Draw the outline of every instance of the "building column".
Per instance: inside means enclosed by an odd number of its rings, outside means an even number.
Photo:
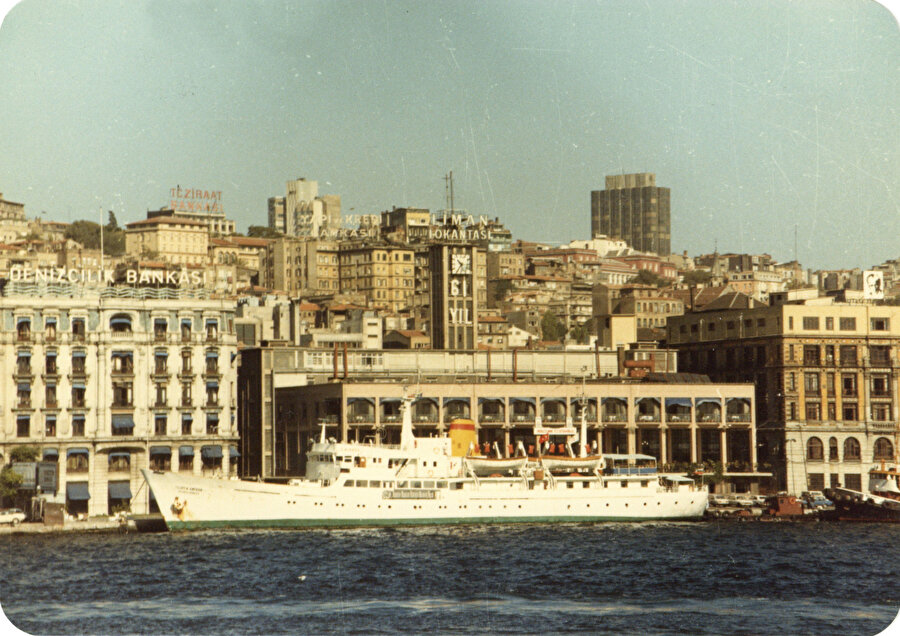
[[[628,454],[634,454],[637,452],[636,447],[636,427],[632,425],[628,425],[626,429],[627,433],[627,442]]]
[[[751,472],[757,472],[757,442],[755,421],[753,422],[749,430],[750,456]]]
[[[723,467],[723,472],[726,468],[727,464],[727,428],[721,428],[719,432],[720,434],[720,461]]]
[[[667,451],[668,447],[667,439],[668,435],[668,428],[663,423],[659,430],[660,463],[662,465],[668,463]]]
[[[698,461],[698,455],[699,433],[696,424],[692,422],[689,430],[690,432],[690,462],[695,465]]]

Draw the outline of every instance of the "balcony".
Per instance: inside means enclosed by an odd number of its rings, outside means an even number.
[[[117,409],[134,409],[134,405],[132,402],[128,402],[124,400],[115,400],[110,404],[110,408]]]
[[[191,407],[193,406],[192,399],[193,398],[189,397],[182,396],[180,406],[183,407]]]
[[[29,365],[18,364],[16,368],[15,373],[16,378],[32,377],[32,367]]]
[[[30,397],[26,398],[19,398],[16,403],[16,407],[14,408],[21,409],[32,409],[32,401]]]
[[[209,365],[209,364],[205,366],[204,373],[205,376],[219,377],[220,375],[219,369],[217,365]]]

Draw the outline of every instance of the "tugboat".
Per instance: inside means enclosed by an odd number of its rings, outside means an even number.
[[[882,462],[881,467],[871,470],[869,474],[869,493],[839,487],[826,489],[823,494],[834,503],[834,511],[825,517],[845,521],[865,521],[896,522],[900,521],[900,488],[898,488],[898,479],[900,475],[896,467],[888,467]]]

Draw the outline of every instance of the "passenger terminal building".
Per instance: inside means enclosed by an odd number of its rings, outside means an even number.
[[[753,386],[749,384],[712,384],[705,377],[682,374],[651,374],[642,380],[620,377],[615,351],[512,351],[491,353],[484,351],[313,351],[290,347],[243,350],[240,373],[241,471],[245,476],[280,480],[304,475],[307,445],[323,433],[338,440],[376,440],[395,444],[399,439],[401,397],[415,396],[412,413],[416,436],[442,435],[455,417],[475,421],[480,448],[510,454],[521,444],[531,454],[541,442],[563,443],[579,430],[582,410],[586,409],[589,445],[605,453],[642,453],[655,456],[662,470],[685,472],[691,464],[721,462],[727,476],[749,488],[765,475],[757,473]]]
[[[238,434],[234,415],[236,339],[234,333],[234,302],[210,298],[206,290],[186,287],[154,288],[109,283],[113,272],[81,272],[62,268],[43,271],[26,270],[10,277],[0,296],[0,376],[0,453],[5,464],[15,446],[37,446],[40,460],[57,463],[57,492],[43,494],[65,505],[69,514],[106,515],[130,504],[133,512],[149,512],[153,507],[139,469],[175,470],[197,474],[235,472]]]

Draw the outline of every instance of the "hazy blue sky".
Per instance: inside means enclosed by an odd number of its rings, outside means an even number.
[[[489,2],[312,1],[24,0],[10,11],[0,27],[0,193],[26,205],[27,214],[65,221],[98,217],[99,206],[114,209],[121,224],[168,203],[168,190],[176,185],[222,190],[224,211],[244,230],[251,224],[266,225],[266,198],[284,194],[286,180],[301,176],[318,181],[321,194],[340,194],[344,213],[376,213],[394,206],[445,207],[445,173],[454,170],[456,207],[501,218],[517,238],[560,243],[590,236],[590,190],[602,189],[605,174],[654,171],[658,184],[672,189],[672,250],[767,252],[780,261],[794,258],[794,225],[799,227],[799,256],[805,267],[860,268],[900,256],[900,33],[890,12],[874,1],[549,1]]]

